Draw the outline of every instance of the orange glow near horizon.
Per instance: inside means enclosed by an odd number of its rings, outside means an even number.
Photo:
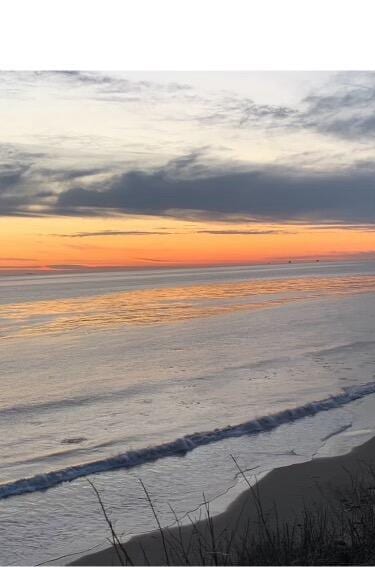
[[[52,217],[48,218],[3,218],[0,225],[0,271],[21,269],[46,270],[77,268],[163,267],[260,263],[304,259],[326,259],[375,254],[375,232],[357,229],[353,229],[286,225],[240,224],[192,222],[161,218],[85,218]]]

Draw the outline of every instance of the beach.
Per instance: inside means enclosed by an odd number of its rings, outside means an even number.
[[[195,524],[163,530],[163,536],[159,530],[130,539],[124,546],[133,563],[137,565],[166,565],[165,542],[168,553],[169,564],[180,564],[182,555],[176,556],[176,540],[183,542],[185,549],[189,549],[188,556],[191,564],[197,564],[201,562],[199,554],[199,537],[209,542],[213,529],[219,541],[235,530],[235,538],[239,543],[249,528],[256,532],[259,522],[259,515],[256,503],[258,496],[262,505],[264,513],[271,526],[275,524],[275,507],[277,511],[279,525],[287,524],[292,525],[302,520],[304,509],[332,511],[332,507],[338,507],[339,503],[337,492],[344,494],[355,478],[370,484],[375,481],[368,467],[375,466],[375,437],[350,452],[337,457],[314,459],[308,462],[291,465],[275,469],[258,482],[254,488],[245,490],[223,513],[213,517],[211,521],[203,520]],[[116,551],[111,547],[96,553],[84,556],[70,564],[74,565],[120,565]]]
[[[375,399],[373,322],[374,318],[375,264],[371,262],[325,263],[312,264],[118,272],[14,276],[0,278],[0,360],[2,371],[0,410],[0,509],[1,513],[0,564],[21,565],[67,562],[108,547],[107,528],[90,480],[98,490],[123,541],[153,531],[156,523],[140,481],[144,483],[163,527],[175,524],[174,512],[183,525],[188,523],[187,513],[200,507],[204,493],[213,516],[219,517],[246,487],[230,455],[250,474],[252,483],[276,469],[318,458],[341,456],[375,435],[374,408]]]
[[[0,549],[0,566],[142,564],[341,564],[335,542],[348,552],[344,563],[375,564],[375,489],[366,488],[370,508],[344,506],[336,495],[365,473],[363,462],[375,464],[375,147],[375,73],[336,71],[224,71],[98,70],[91,66],[59,71],[59,65],[0,71],[2,120],[0,136]],[[156,26],[149,8],[140,11],[140,22],[118,21],[127,32],[140,25],[140,42],[148,41],[147,25]],[[353,520],[327,525],[318,515],[327,511]],[[265,26],[280,25],[272,10],[265,10]],[[194,33],[201,25],[199,9],[190,26]],[[175,30],[172,25],[167,52],[173,54]],[[214,7],[209,28],[214,30],[219,10]],[[359,524],[369,535],[368,539],[357,534]],[[252,17],[247,27],[259,28]]]

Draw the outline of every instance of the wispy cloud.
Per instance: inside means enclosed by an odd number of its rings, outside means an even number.
[[[287,234],[296,234],[292,231],[273,229],[260,230],[250,229],[249,230],[243,229],[239,230],[233,229],[212,230],[206,229],[208,230],[199,230],[195,232],[202,234],[219,235],[264,235]]]
[[[375,135],[375,71],[364,72],[336,73],[331,77],[327,84],[304,97],[294,106],[261,104],[248,97],[239,95],[225,96],[217,96],[207,102],[203,113],[197,118],[201,122],[207,124],[221,124],[233,128],[253,128],[263,129],[278,128],[285,132],[300,130],[313,130],[323,135],[328,135],[351,141],[356,140],[371,140]]]
[[[298,114],[298,110],[292,108],[287,106],[278,105],[260,104],[247,97],[242,97],[238,96],[224,96],[221,98],[217,97],[214,103],[209,104],[205,114],[200,116],[199,119],[202,123],[209,124],[223,124],[232,127],[236,127],[245,128],[251,126],[257,126],[262,127],[288,124],[289,119]]]
[[[339,223],[333,224],[328,224],[313,226],[309,227],[310,230],[336,230],[338,229],[351,231],[370,232],[375,232],[375,222],[372,224],[349,224],[343,222]]]
[[[373,138],[375,134],[375,72],[366,72],[359,74],[338,74],[335,81],[331,82],[323,92],[312,93],[301,101],[305,109],[296,116],[295,126],[314,129],[321,133],[336,136],[340,138],[359,141]]]
[[[130,231],[122,230],[102,230],[104,231],[82,232],[67,234],[52,234],[51,236],[63,237],[70,238],[80,238],[109,236],[137,236],[160,235],[167,235],[172,234],[171,232],[161,231],[152,231],[128,230]]]
[[[64,70],[56,71],[4,71],[0,73],[1,96],[28,98],[38,89],[42,87],[53,91],[55,97],[67,99],[77,96],[83,96],[87,100],[94,100],[113,103],[136,102],[145,98],[154,98],[180,96],[191,91],[193,87],[183,83],[129,79],[129,74],[122,72],[111,72]]]

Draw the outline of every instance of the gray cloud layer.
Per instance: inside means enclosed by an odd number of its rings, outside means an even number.
[[[214,220],[284,222],[362,223],[367,224],[375,223],[375,164],[367,163],[365,168],[355,166],[337,171],[313,172],[294,168],[265,166],[251,169],[240,169],[234,164],[203,165],[201,153],[197,152],[172,161],[162,168],[146,171],[134,170],[109,177],[104,181],[97,181],[95,177],[84,177],[97,171],[84,169],[55,172],[21,165],[15,170],[0,170],[0,215],[41,215],[102,216],[114,214],[173,216],[177,218]],[[57,183],[60,189],[48,190]]]
[[[43,152],[26,152],[3,143],[0,147],[0,215],[17,216],[56,215],[81,216],[136,215],[155,215],[200,220],[331,223],[375,225],[375,163],[367,158],[348,167],[316,171],[286,165],[282,167],[243,165],[210,161],[202,149],[184,155],[157,169],[126,169],[124,162],[118,167],[96,167],[75,158],[73,167],[63,166],[57,158],[51,161]],[[304,98],[298,108],[257,104],[249,98],[221,95],[205,107],[201,120],[207,124],[216,122],[244,128],[255,126],[313,130],[323,134],[368,144],[375,136],[375,72],[348,75],[342,74],[321,92],[312,93]],[[41,81],[62,85],[69,95],[68,85],[75,89],[90,89],[91,96],[101,98],[135,95],[146,92],[190,93],[191,87],[174,83],[160,85],[149,81],[130,81],[123,75],[74,71],[13,74],[1,74],[6,84],[16,85],[15,77],[33,88]],[[95,236],[91,233],[78,233],[76,237]],[[314,162],[320,161],[322,155],[319,149]],[[113,231],[110,235],[131,233]]]
[[[355,168],[333,173],[307,173],[285,168],[269,168],[245,171],[209,171],[208,175],[188,179],[170,175],[167,168],[151,172],[132,171],[115,178],[105,189],[76,187],[63,192],[58,196],[55,213],[82,212],[96,214],[100,211],[113,210],[124,213],[150,215],[168,215],[193,219],[195,211],[207,219],[217,219],[239,215],[249,219],[273,222],[299,221],[320,222],[375,222],[375,193],[374,172]]]

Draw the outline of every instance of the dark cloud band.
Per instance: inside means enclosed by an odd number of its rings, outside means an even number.
[[[370,164],[365,168],[355,166],[334,172],[310,172],[289,168],[264,167],[243,171],[229,165],[205,168],[205,173],[197,174],[193,162],[191,168],[177,168],[174,161],[164,167],[150,171],[131,171],[114,176],[105,182],[71,186],[71,179],[67,188],[58,192],[27,190],[27,183],[31,182],[28,176],[25,181],[23,172],[4,179],[3,189],[0,193],[0,215],[40,215],[83,216],[133,215],[149,215],[182,218],[193,220],[229,220],[235,222],[253,221],[272,222],[309,222],[315,224],[324,223],[375,224],[375,167]],[[38,184],[48,188],[49,175],[41,184],[39,171]],[[129,231],[125,234],[142,234],[142,231]],[[83,233],[76,236],[88,236],[93,235]],[[18,174],[20,187],[16,186]],[[79,182],[79,174],[75,179]]]
[[[115,178],[110,185],[102,189],[77,187],[61,193],[58,197],[54,212],[72,210],[95,214],[109,210],[130,214],[175,216],[181,218],[194,218],[196,213],[207,219],[212,220],[239,216],[249,219],[270,222],[302,221],[315,223],[321,222],[375,223],[375,179],[373,170],[364,171],[355,168],[333,173],[309,173],[280,168],[265,168],[261,170],[217,172],[211,170],[204,176],[189,179],[173,176],[166,168],[152,172],[132,171]]]

